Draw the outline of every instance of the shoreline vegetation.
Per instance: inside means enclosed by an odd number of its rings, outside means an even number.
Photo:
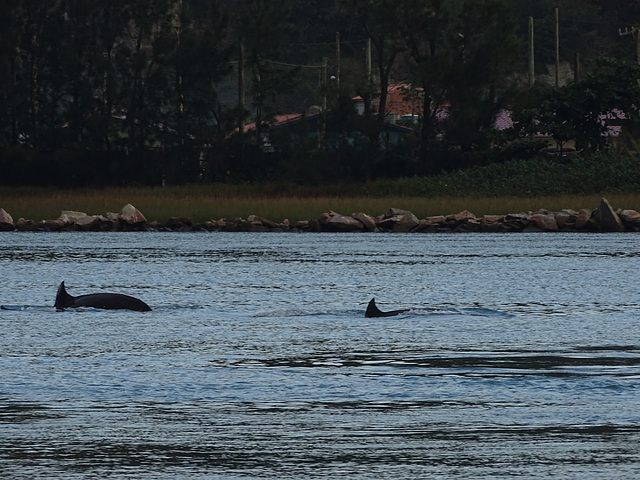
[[[363,212],[373,216],[382,215],[391,208],[409,211],[419,218],[454,214],[466,210],[479,217],[486,215],[505,215],[525,212],[594,209],[604,196],[614,209],[627,209],[640,211],[640,193],[604,193],[589,195],[579,195],[480,197],[467,196],[451,197],[431,197],[390,195],[380,196],[367,195],[347,185],[331,193],[295,188],[296,192],[287,192],[285,188],[280,188],[278,193],[264,193],[264,186],[193,185],[189,186],[160,188],[140,187],[66,190],[22,187],[0,188],[0,206],[16,219],[21,218],[38,222],[58,218],[62,211],[77,211],[95,215],[118,211],[126,204],[133,204],[150,221],[163,222],[171,218],[187,218],[196,223],[222,219],[248,218],[253,215],[279,222],[286,219],[291,223],[319,218],[324,212],[334,211],[346,215]],[[277,190],[276,185],[267,188]]]
[[[150,221],[163,222],[171,218],[187,218],[196,223],[226,219],[246,218],[253,215],[277,222],[287,220],[291,223],[319,218],[324,212],[337,212],[346,216],[360,211],[372,216],[381,215],[393,208],[411,212],[419,218],[469,211],[478,217],[485,215],[505,215],[525,212],[594,209],[604,196],[613,209],[640,210],[640,156],[606,153],[592,156],[579,156],[565,160],[542,157],[490,165],[433,176],[375,180],[364,182],[332,182],[320,185],[301,185],[288,182],[253,183],[207,183],[160,187],[139,186],[62,189],[50,187],[0,186],[0,207],[17,219],[22,218],[36,222],[58,218],[63,210],[78,211],[93,215],[119,211],[123,205],[132,204]]]

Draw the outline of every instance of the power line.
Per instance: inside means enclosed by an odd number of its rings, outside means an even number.
[[[324,66],[322,65],[309,65],[293,64],[289,63],[270,60],[262,60],[266,63],[274,64],[276,65],[292,67],[307,68],[324,68]]]

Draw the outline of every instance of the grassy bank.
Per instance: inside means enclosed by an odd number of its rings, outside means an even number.
[[[332,210],[345,214],[357,212],[380,215],[392,207],[409,210],[419,217],[455,213],[466,209],[477,215],[517,213],[523,211],[535,211],[542,208],[554,211],[565,209],[595,208],[602,196],[606,197],[613,207],[640,210],[640,194],[607,193],[588,195],[560,195],[520,197],[516,196],[486,197],[479,196],[437,197],[390,195],[377,196],[365,191],[375,186],[368,187],[343,185],[339,190],[330,192],[294,187],[289,191],[284,186],[266,185],[257,186],[193,185],[184,187],[103,189],[99,190],[60,190],[40,188],[0,188],[0,206],[12,215],[16,221],[20,217],[37,221],[57,218],[62,210],[74,210],[94,214],[104,214],[109,211],[118,212],[127,203],[133,204],[150,220],[166,221],[169,217],[188,217],[197,222],[221,218],[231,219],[255,214],[274,221],[315,219],[323,212]]]
[[[469,210],[476,215],[516,213],[526,211],[596,208],[601,198],[606,197],[614,208],[640,210],[640,156],[603,153],[559,162],[549,157],[507,162],[429,177],[417,177],[348,184],[336,182],[319,186],[305,186],[283,183],[255,184],[208,184],[173,187],[153,187],[60,190],[47,188],[15,187],[0,187],[0,205],[16,219],[20,217],[37,221],[57,218],[62,210],[75,210],[93,214],[104,214],[109,211],[117,212],[128,203],[134,204],[150,221],[164,222],[171,217],[187,217],[196,222],[219,219],[245,218],[253,214],[278,222],[288,218],[291,222],[318,218],[321,213],[331,210],[344,214],[363,212],[376,216],[393,207],[411,211],[420,218],[435,215],[444,215]]]

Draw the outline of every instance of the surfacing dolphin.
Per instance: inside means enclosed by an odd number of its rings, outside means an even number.
[[[136,298],[127,295],[115,293],[99,293],[82,295],[75,297],[68,294],[63,280],[58,289],[54,306],[57,311],[64,311],[65,308],[90,307],[102,309],[124,309],[138,311],[151,311],[151,308],[144,302]]]
[[[409,309],[403,309],[395,310],[384,312],[379,309],[375,303],[375,298],[372,298],[368,305],[365,313],[365,317],[369,318],[382,317],[386,317],[395,316],[405,312],[409,311]]]

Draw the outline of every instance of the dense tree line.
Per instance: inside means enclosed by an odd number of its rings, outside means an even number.
[[[526,142],[533,125],[562,141],[574,137],[584,149],[604,148],[598,115],[613,109],[624,109],[628,119],[637,120],[632,105],[640,105],[635,44],[630,33],[640,19],[640,2],[584,0],[249,0],[0,0],[0,183],[65,185],[152,184],[234,180],[247,181],[277,179],[307,182],[327,181],[336,178],[362,179],[378,176],[423,175],[530,153],[532,146]],[[383,112],[388,85],[404,81],[420,92],[423,112],[414,134],[391,146]],[[559,7],[560,59],[568,63],[580,59],[580,75],[558,88],[527,85],[529,18],[535,19],[535,71],[544,72],[556,61],[555,6]],[[271,132],[268,146],[261,135],[274,114],[308,111],[313,105],[323,113],[316,124],[322,140],[311,138],[303,121],[295,135]],[[513,109],[517,127],[499,138],[491,127],[498,110]],[[356,94],[364,100],[364,115],[356,115],[352,99]],[[516,138],[523,139],[519,153],[513,147]]]

